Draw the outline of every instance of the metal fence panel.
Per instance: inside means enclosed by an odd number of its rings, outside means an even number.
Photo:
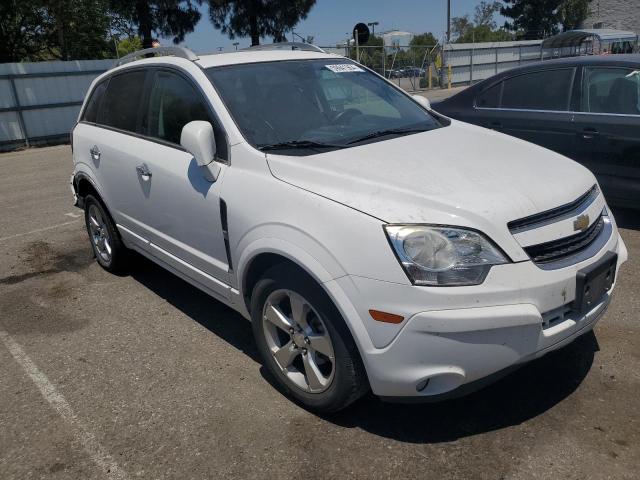
[[[79,106],[69,106],[67,107],[27,110],[23,112],[23,117],[28,134],[30,138],[36,138],[56,136],[63,136],[68,134],[76,121],[79,110]]]
[[[541,39],[531,41],[492,42],[473,44],[447,44],[443,50],[444,60],[441,72],[441,84],[469,84],[489,78],[498,73],[523,64],[541,60]]]
[[[8,112],[0,112],[0,145],[4,142],[12,142],[19,141],[23,139],[22,133],[20,128],[20,124],[17,112],[10,111]]]
[[[85,75],[46,77],[38,77],[16,78],[15,81],[21,106],[34,106],[51,104],[56,103],[65,103],[82,101],[92,81],[98,75],[94,74]]]
[[[83,61],[55,61],[28,63],[16,63],[0,64],[0,150],[22,145],[28,145],[55,138],[62,139],[67,136],[75,121],[82,101],[93,79],[113,66],[115,60],[87,60]]]
[[[0,108],[7,108],[11,107],[15,105],[15,101],[12,90],[10,82],[8,79],[0,79]]]

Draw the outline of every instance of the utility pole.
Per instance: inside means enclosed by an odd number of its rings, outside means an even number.
[[[448,44],[450,42],[451,30],[451,0],[447,0],[447,23],[446,38]]]

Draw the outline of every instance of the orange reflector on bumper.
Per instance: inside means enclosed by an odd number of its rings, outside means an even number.
[[[405,319],[402,316],[385,312],[374,310],[368,310],[372,318],[377,321],[388,323],[399,324]]]

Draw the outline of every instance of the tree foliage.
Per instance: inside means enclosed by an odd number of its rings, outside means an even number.
[[[580,28],[585,20],[591,13],[590,6],[591,0],[563,0],[558,9],[559,20],[564,31]]]
[[[110,0],[112,11],[136,26],[139,35],[142,40],[143,48],[151,48],[154,36],[170,37],[175,44],[184,40],[185,35],[193,31],[201,16],[200,12],[197,7],[202,4],[202,0],[156,0],[152,1],[138,0]]]
[[[276,41],[285,40],[285,34],[293,28],[301,20],[306,18],[308,13],[315,3],[315,0],[208,0],[210,19],[215,28],[219,29],[233,39],[237,37],[251,37],[251,45],[259,45],[261,37],[271,37]]]
[[[109,42],[110,18],[108,4],[105,0],[46,0],[44,2],[48,16],[49,35],[48,44],[51,55],[62,60],[108,58],[114,53],[115,47]]]
[[[24,0],[10,0],[0,2],[0,62],[17,62],[26,59],[38,59],[43,52],[47,36],[46,21],[47,13],[42,1]]]
[[[513,35],[503,28],[497,28],[497,24],[495,20],[495,14],[499,12],[503,3],[496,1],[482,1],[476,6],[473,20],[472,22],[468,14],[461,17],[454,17],[452,20],[452,32],[456,43],[471,43],[486,42],[505,41],[513,39]]]
[[[527,0],[503,0],[506,5],[501,10],[502,15],[511,19],[505,23],[505,28],[518,32],[519,36],[526,38],[541,38],[559,33],[561,29],[565,31],[579,27],[589,14],[589,5],[592,0],[538,0],[534,2]]]
[[[110,19],[107,0],[4,0],[0,5],[0,59],[4,62],[13,62],[29,60],[59,59],[64,60],[90,58],[107,58],[113,54],[114,46],[108,40],[110,25]]]
[[[426,32],[415,36],[414,36],[410,42],[410,56],[415,59],[417,59],[414,63],[420,66],[424,64],[428,64],[430,60],[427,56],[439,42],[431,32]]]
[[[142,49],[142,40],[137,36],[131,36],[124,38],[117,43],[117,51],[118,57],[122,57],[128,54]]]
[[[499,12],[502,6],[502,2],[498,1],[483,1],[475,7],[474,22],[476,27],[487,26],[491,30],[497,29],[497,24],[495,20],[495,14]]]

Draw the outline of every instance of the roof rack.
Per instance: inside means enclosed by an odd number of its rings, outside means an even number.
[[[143,49],[129,54],[121,58],[116,62],[116,66],[118,66],[134,61],[140,57],[143,57],[151,55],[160,56],[173,56],[183,58],[192,61],[198,60],[199,58],[196,54],[187,48],[175,46],[170,46],[168,47],[160,47]]]
[[[326,53],[323,49],[315,45],[309,43],[297,42],[278,42],[280,43],[264,44],[250,47],[243,49],[248,51],[261,50],[292,50],[313,51],[322,53]]]

